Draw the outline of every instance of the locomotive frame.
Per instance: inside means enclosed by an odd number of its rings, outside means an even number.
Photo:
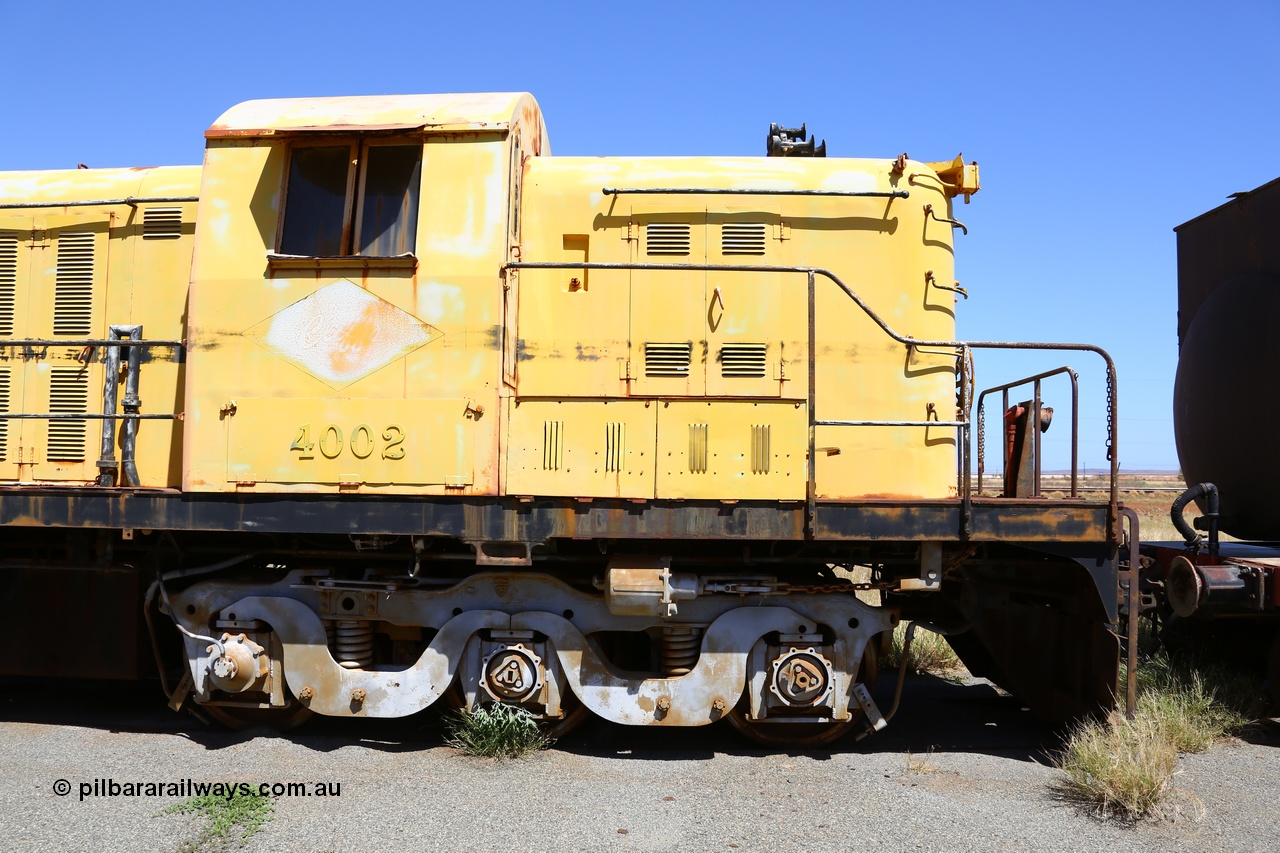
[[[215,376],[215,392],[193,393],[220,343],[201,325],[177,339],[146,340],[141,323],[112,323],[106,338],[31,338],[0,345],[25,364],[39,351],[79,352],[103,365],[103,412],[7,412],[6,420],[103,421],[103,443],[96,485],[22,481],[0,486],[0,527],[5,539],[4,579],[14,599],[64,601],[17,623],[16,631],[45,638],[33,651],[5,654],[3,671],[22,674],[138,674],[147,668],[144,623],[163,679],[169,664],[159,649],[154,610],[166,611],[183,637],[183,679],[163,684],[175,707],[189,704],[233,726],[262,720],[289,726],[312,712],[346,716],[402,716],[442,699],[467,708],[486,701],[516,702],[564,732],[589,711],[627,725],[701,725],[724,718],[760,741],[806,745],[882,727],[887,719],[871,694],[878,649],[901,617],[944,633],[973,673],[993,679],[1045,717],[1068,718],[1107,709],[1114,700],[1121,573],[1115,367],[1107,353],[1093,345],[966,341],[901,334],[833,270],[800,264],[682,263],[540,259],[529,239],[504,254],[492,275],[507,294],[518,277],[565,272],[602,276],[766,277],[805,290],[805,393],[780,400],[684,392],[660,378],[634,401],[658,410],[700,399],[729,413],[783,401],[804,415],[777,422],[778,443],[802,454],[804,484],[780,497],[744,492],[628,495],[524,494],[447,481],[434,492],[401,488],[379,491],[344,473],[329,487],[262,484],[227,461],[227,487],[210,483],[209,427],[235,420],[252,393],[209,407],[237,377]],[[1005,461],[1026,475],[997,498],[973,492],[971,473],[972,351],[991,348],[1090,352],[1105,362],[1111,487],[1107,500],[1049,499],[1039,493],[1040,374],[993,390],[1034,384],[1034,400],[1011,422],[1023,449]],[[955,415],[944,419],[931,401],[927,417],[821,417],[819,303],[834,291],[850,301],[905,362],[938,349],[956,377]],[[841,449],[819,446],[820,429],[887,430],[903,436],[953,433],[955,484],[950,495],[836,495],[819,486],[818,460]],[[890,188],[833,189],[669,185],[603,187],[601,197],[864,198],[903,205],[922,176],[937,196],[918,216],[953,227],[949,198],[977,190],[976,164],[914,164],[903,157],[883,165]],[[184,418],[183,488],[145,483],[137,474],[139,421]],[[344,269],[416,270],[412,256],[339,259],[269,254],[268,270],[349,284]],[[440,132],[513,143],[510,157],[522,158],[518,125],[540,141],[545,132],[524,96],[511,123],[424,122]],[[187,367],[186,407],[171,414],[142,412],[143,374],[159,362]],[[289,134],[252,128],[272,109],[257,103],[208,134],[225,158]],[[0,200],[0,210],[126,206],[135,212],[195,200],[175,195],[116,199]],[[342,132],[406,134],[405,125],[343,116],[320,139]],[[775,458],[768,424],[751,432],[753,473],[766,473]],[[707,470],[707,424],[690,424],[688,470]],[[498,398],[514,408],[489,416],[508,424],[522,398],[514,384]],[[548,421],[545,454],[558,461],[561,422]],[[371,455],[378,431],[362,423],[350,432],[354,457],[361,426]],[[71,619],[116,642],[86,645]],[[213,212],[208,162],[199,222]],[[198,270],[192,280],[192,317],[208,317],[208,302],[196,302]],[[467,398],[465,420],[482,422],[485,406]],[[317,106],[274,107],[312,122]],[[883,606],[864,605],[853,593],[879,590]],[[870,581],[855,581],[839,569],[869,567]],[[514,217],[532,215],[512,188]],[[502,358],[519,358],[507,332]],[[292,449],[312,452],[305,431]],[[632,367],[620,377],[631,397]]]

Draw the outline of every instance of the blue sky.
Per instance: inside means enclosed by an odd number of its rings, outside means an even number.
[[[959,334],[966,338],[1088,341],[1110,350],[1120,371],[1121,460],[1124,467],[1177,469],[1170,404],[1176,360],[1175,225],[1280,175],[1279,2],[1155,3],[758,3],[656,4],[218,3],[17,4],[6,9],[8,82],[1,95],[0,169],[199,163],[203,131],[226,107],[250,98],[406,92],[531,90],[543,105],[555,154],[761,154],[768,122],[801,123],[827,139],[830,155],[947,159],[960,152],[982,164],[983,191],[956,211],[971,233],[957,237],[957,275],[972,297],[958,307]],[[980,358],[979,388],[1066,363],[1082,371],[1082,464],[1104,467],[1101,362],[1080,356]],[[1069,463],[1066,388],[1045,387],[1062,418],[1045,437],[1048,469]]]

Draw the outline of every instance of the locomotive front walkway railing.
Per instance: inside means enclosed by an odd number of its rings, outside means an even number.
[[[962,504],[962,524],[967,537],[971,518],[972,483],[971,478],[971,351],[977,349],[1093,352],[1104,361],[1106,372],[1108,422],[1106,443],[1107,457],[1110,464],[1109,502],[1114,509],[1118,502],[1118,392],[1115,364],[1106,350],[1092,344],[1001,341],[974,341],[918,339],[898,333],[851,288],[832,272],[824,268],[780,265],[556,262],[519,261],[505,264],[499,274],[505,279],[508,270],[626,270],[692,272],[778,273],[806,275],[807,282],[808,322],[808,474],[807,503],[810,520],[816,509],[816,428],[820,426],[882,427],[891,426],[952,427],[958,431],[959,449],[957,490]],[[932,420],[823,420],[816,416],[816,284],[818,276],[827,279],[847,295],[887,336],[909,348],[925,347],[954,349],[959,363],[960,382],[959,419],[950,421]],[[1044,377],[1032,377],[1014,384]],[[1073,435],[1073,455],[1077,436]]]

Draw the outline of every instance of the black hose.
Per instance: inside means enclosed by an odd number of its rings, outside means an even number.
[[[1215,556],[1218,552],[1218,532],[1219,498],[1217,486],[1211,483],[1202,483],[1188,489],[1176,498],[1171,507],[1171,520],[1177,530],[1184,538],[1189,546],[1198,548],[1201,540],[1200,536],[1187,522],[1183,515],[1184,510],[1187,505],[1198,498],[1208,496],[1208,509],[1205,515],[1209,533],[1209,552]]]

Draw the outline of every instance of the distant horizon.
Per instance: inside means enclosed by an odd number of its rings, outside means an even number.
[[[1119,472],[1120,476],[1158,476],[1181,477],[1182,473],[1180,469],[1150,468],[1127,468],[1122,465]],[[1110,474],[1110,467],[1091,467],[1087,469],[1081,468],[1078,472],[1079,476],[1101,476]],[[1070,469],[1042,469],[1041,476],[1070,476]],[[1002,469],[984,471],[984,476],[1003,475]],[[977,476],[975,471],[973,476]]]

